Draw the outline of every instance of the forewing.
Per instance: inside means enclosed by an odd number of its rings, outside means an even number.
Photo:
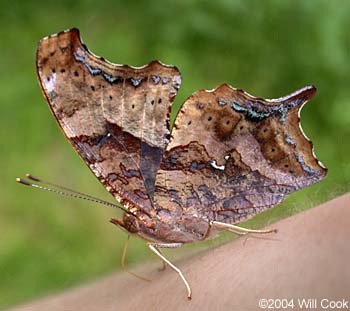
[[[155,178],[163,152],[169,141],[169,120],[170,108],[181,82],[180,74],[176,67],[164,65],[156,61],[140,68],[112,64],[90,53],[81,41],[77,28],[42,39],[37,49],[37,72],[42,89],[53,113],[67,138],[93,172],[118,201],[130,208],[134,206],[148,210],[152,208],[152,202]]]
[[[273,100],[266,100],[254,97],[241,90],[235,89],[225,84],[212,91],[199,91],[187,99],[176,118],[171,139],[163,158],[156,180],[155,203],[171,213],[179,214],[183,212],[194,216],[233,224],[238,223],[281,202],[286,195],[321,180],[326,174],[326,169],[315,157],[311,141],[305,136],[300,126],[300,109],[316,92],[313,86],[306,87],[285,97]]]

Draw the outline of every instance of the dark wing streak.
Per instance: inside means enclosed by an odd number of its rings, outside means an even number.
[[[129,152],[127,148],[123,143],[123,142],[116,137],[113,133],[110,133],[112,138],[116,140],[126,153],[129,159],[131,159],[139,171],[141,175],[143,181],[145,181],[144,177],[140,168],[140,165],[136,162],[134,158]],[[122,115],[121,122],[123,122],[124,105],[125,99],[124,101],[125,95],[125,80],[124,78],[123,87],[122,108]],[[103,91],[102,90],[101,102],[102,112],[106,120],[105,113],[103,107],[104,89],[102,89]],[[123,128],[123,124],[121,124],[121,128]]]
[[[148,79],[149,75],[147,77],[147,90],[148,91],[144,92],[144,99],[143,112],[141,126],[141,130],[140,157],[140,162],[138,168],[142,177],[142,179],[144,183],[145,188],[147,192],[148,193],[146,193],[150,201],[151,206],[153,206],[153,200],[147,190],[148,190],[146,186],[146,179],[141,168],[142,162],[142,143],[144,140],[144,128],[146,112],[147,104],[146,102],[148,93],[150,88],[149,87]]]

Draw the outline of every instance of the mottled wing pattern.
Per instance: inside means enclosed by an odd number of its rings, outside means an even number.
[[[143,209],[147,213],[152,207],[152,200],[156,173],[164,150],[169,141],[169,126],[170,108],[181,82],[180,74],[176,67],[164,65],[156,61],[140,68],[112,64],[90,53],[82,42],[77,28],[42,39],[37,50],[37,71],[41,86],[53,113],[67,138],[93,172],[118,201],[130,209],[134,207]]]
[[[304,135],[300,125],[300,109],[316,92],[313,86],[306,87],[285,97],[273,100],[266,100],[254,97],[241,90],[235,89],[224,83],[213,91],[199,91],[187,99],[176,118],[171,139],[163,158],[156,180],[155,203],[173,214],[181,215],[182,211],[190,215],[233,224],[238,223],[281,202],[286,195],[321,180],[326,174],[326,169],[315,157],[311,141]]]

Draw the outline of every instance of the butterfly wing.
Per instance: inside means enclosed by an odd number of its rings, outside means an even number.
[[[326,174],[326,169],[315,157],[311,141],[305,136],[300,126],[300,109],[315,93],[315,89],[312,85],[285,97],[273,100],[265,100],[251,96],[245,92],[224,84],[212,91],[199,91],[187,99],[176,118],[170,142],[164,154],[156,180],[155,203],[171,213],[180,215],[181,211],[192,216],[234,224],[238,223],[281,202],[286,195],[321,180]]]
[[[64,133],[77,152],[103,184],[116,198],[120,202],[128,208],[141,207],[146,211],[151,209],[156,174],[165,148],[169,141],[169,126],[170,108],[181,82],[180,74],[176,67],[164,65],[156,61],[140,68],[112,64],[90,53],[81,40],[77,28],[44,38],[40,41],[37,52],[37,71],[41,87],[52,111]]]

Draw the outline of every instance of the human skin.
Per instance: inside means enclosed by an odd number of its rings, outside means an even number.
[[[184,310],[259,310],[259,299],[279,298],[294,303],[294,309],[300,309],[298,299],[309,298],[317,299],[317,309],[321,309],[321,299],[346,300],[350,301],[349,289],[350,285],[350,248],[348,239],[350,235],[350,195],[346,194],[338,198],[309,210],[280,221],[270,226],[278,229],[278,233],[263,239],[248,238],[242,237],[229,243],[176,262],[177,266],[183,271],[192,287],[194,297],[190,302],[186,297],[185,289],[177,274],[169,268],[159,273],[155,265],[140,267],[137,272],[156,280],[149,283],[137,279],[126,273],[118,273],[91,284],[33,302],[13,309],[14,310],[65,310]],[[324,300],[323,305],[328,303]]]

